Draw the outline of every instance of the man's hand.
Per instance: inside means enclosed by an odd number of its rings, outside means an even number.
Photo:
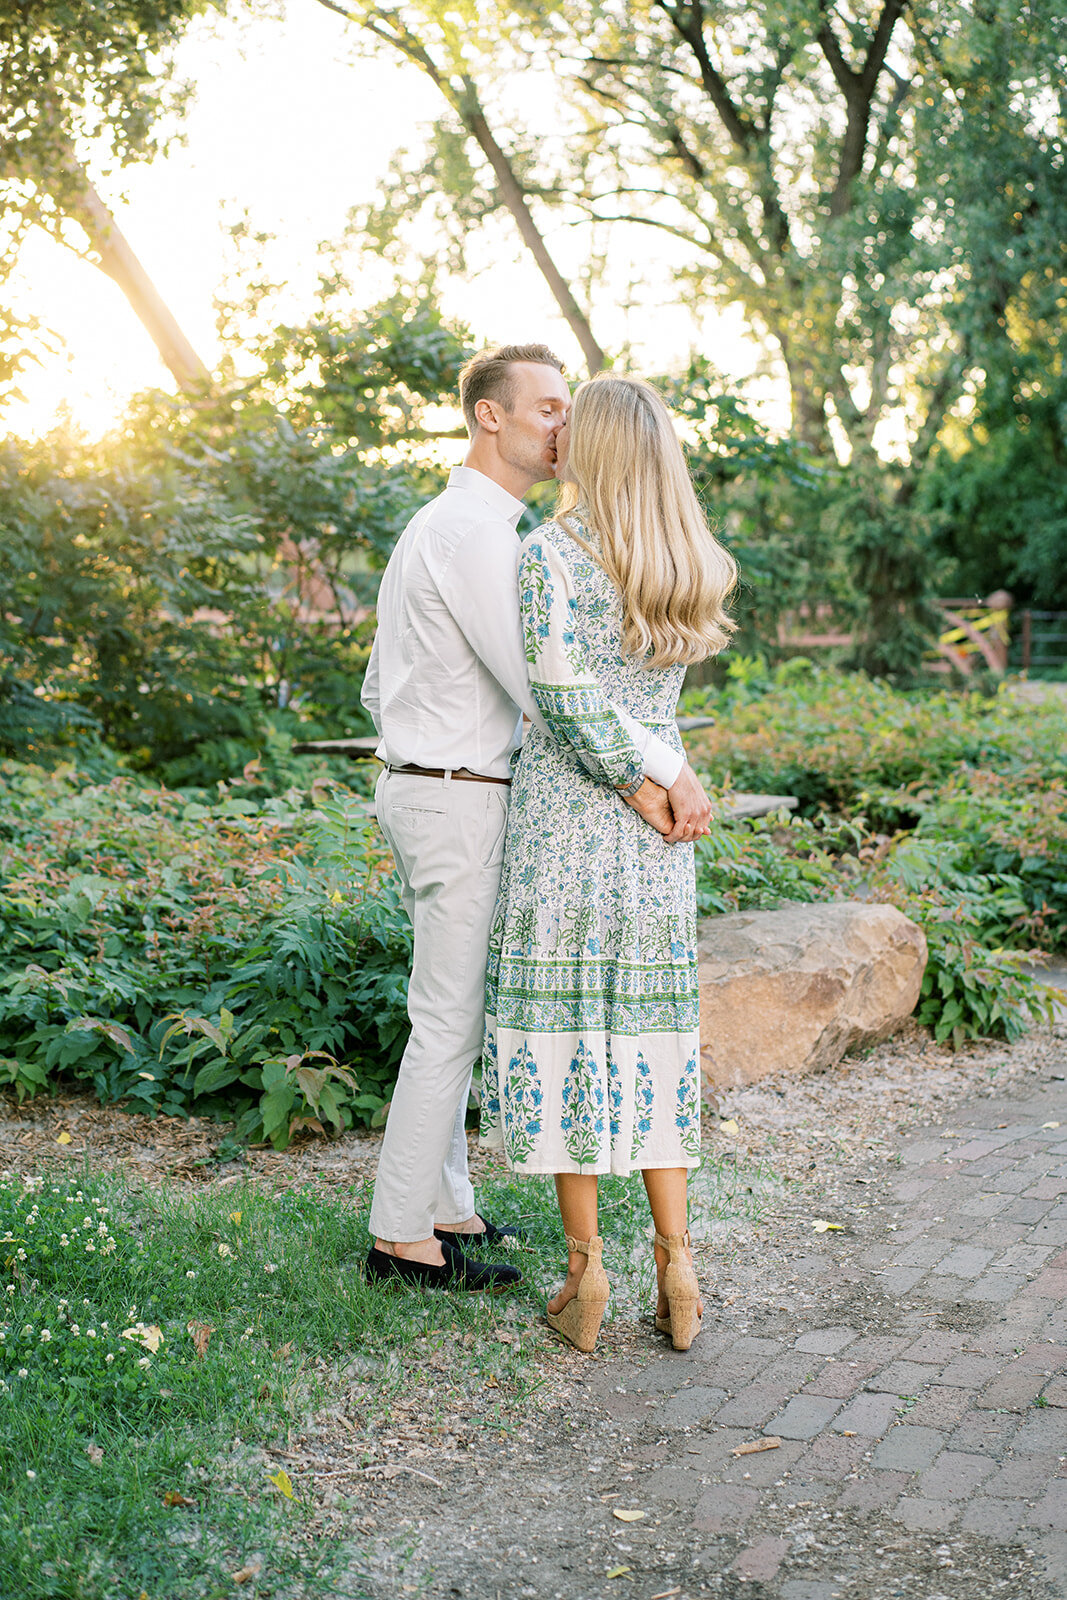
[[[673,825],[670,830],[661,830],[669,843],[692,841],[709,832],[713,814],[711,803],[694,771],[687,762],[683,767],[674,785],[665,793],[673,819]]]
[[[668,836],[675,827],[675,817],[668,799],[668,791],[650,779],[646,777],[637,791],[625,800],[649,825],[662,835]]]

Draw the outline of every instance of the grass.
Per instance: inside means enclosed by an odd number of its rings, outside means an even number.
[[[343,1577],[354,1555],[344,1518],[315,1521],[314,1484],[283,1476],[266,1450],[284,1446],[316,1409],[343,1401],[351,1449],[362,1466],[376,1460],[378,1436],[391,1433],[421,1382],[417,1419],[422,1434],[508,1429],[541,1377],[533,1352],[546,1348],[539,1315],[565,1264],[552,1182],[494,1176],[482,1193],[494,1219],[522,1221],[532,1242],[518,1257],[526,1278],[520,1291],[497,1297],[420,1293],[365,1283],[359,1265],[366,1246],[366,1194],[272,1193],[246,1183],[192,1193],[135,1188],[117,1176],[85,1174],[35,1180],[0,1175],[0,1595],[35,1600],[205,1600],[235,1593],[233,1574],[252,1565],[258,1574],[238,1591],[266,1597],[362,1596],[358,1577]],[[613,1316],[634,1317],[649,1310],[654,1285],[647,1206],[639,1178],[603,1180],[600,1220],[615,1285]],[[694,1229],[759,1212],[776,1189],[772,1175],[708,1159],[692,1186]]]

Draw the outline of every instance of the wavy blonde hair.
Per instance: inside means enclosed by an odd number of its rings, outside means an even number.
[[[736,563],[710,531],[694,490],[669,409],[654,388],[641,380],[604,372],[577,387],[570,416],[570,450],[557,508],[557,520],[595,557],[619,589],[623,604],[623,652],[651,667],[696,663],[723,650],[736,626],[723,606],[737,582]],[[574,512],[599,536],[601,549],[593,549],[567,519]]]

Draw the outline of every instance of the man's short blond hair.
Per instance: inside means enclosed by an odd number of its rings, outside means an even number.
[[[515,379],[510,369],[514,363],[531,363],[547,365],[562,373],[564,369],[562,362],[545,344],[507,345],[483,351],[471,358],[462,368],[459,380],[460,400],[468,432],[472,439],[478,426],[475,408],[481,399],[497,400],[509,413],[513,408],[515,399]]]

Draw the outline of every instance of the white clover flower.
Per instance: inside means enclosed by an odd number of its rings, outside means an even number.
[[[230,1246],[226,1243],[220,1243],[217,1247],[217,1251],[220,1257],[228,1258],[233,1256],[233,1252]]]
[[[82,1226],[88,1228],[93,1225],[93,1219],[86,1215],[82,1220]]]
[[[15,1287],[16,1287],[14,1283],[11,1283],[6,1286],[6,1292],[9,1294],[15,1294]]]
[[[61,1310],[65,1310],[69,1307],[69,1303],[65,1298],[58,1301],[58,1308]]]
[[[72,1323],[70,1326],[70,1331],[76,1338],[80,1333],[80,1326],[76,1323]]]
[[[148,1368],[151,1364],[151,1359],[148,1355],[138,1359],[137,1365],[142,1368]]]
[[[86,1330],[86,1338],[95,1340],[97,1336],[96,1331],[90,1328]]]
[[[52,1338],[52,1335],[49,1329],[45,1328],[40,1331],[40,1341],[46,1343],[51,1342]]]
[[[115,1357],[114,1354],[109,1352],[105,1358],[105,1363],[110,1366],[114,1361]]]
[[[60,1243],[62,1247],[67,1247],[69,1244],[69,1237],[66,1233],[62,1233],[60,1237]]]
[[[36,1480],[37,1475],[36,1471],[31,1469],[27,1469],[26,1474],[27,1479],[32,1481]]]
[[[18,1370],[18,1377],[23,1379],[28,1377],[29,1375],[28,1369],[23,1367]]]
[[[23,1261],[27,1260],[27,1254],[24,1248],[20,1247],[16,1253],[18,1261]]]
[[[263,1269],[266,1274],[270,1275],[275,1273],[278,1269],[277,1265],[272,1263],[265,1263]]]
[[[83,1306],[88,1307],[90,1306],[90,1300],[87,1298],[83,1298],[82,1302]]]
[[[101,1322],[101,1331],[107,1331],[109,1327],[109,1323],[106,1321]]]
[[[196,1271],[192,1270],[187,1270],[185,1275],[187,1279],[195,1279],[197,1275]]]
[[[91,1240],[86,1243],[84,1248],[86,1253],[95,1253],[96,1249],[96,1244]]]
[[[98,1235],[106,1238],[108,1234],[108,1229],[106,1223],[102,1222],[98,1224],[97,1231]]]

